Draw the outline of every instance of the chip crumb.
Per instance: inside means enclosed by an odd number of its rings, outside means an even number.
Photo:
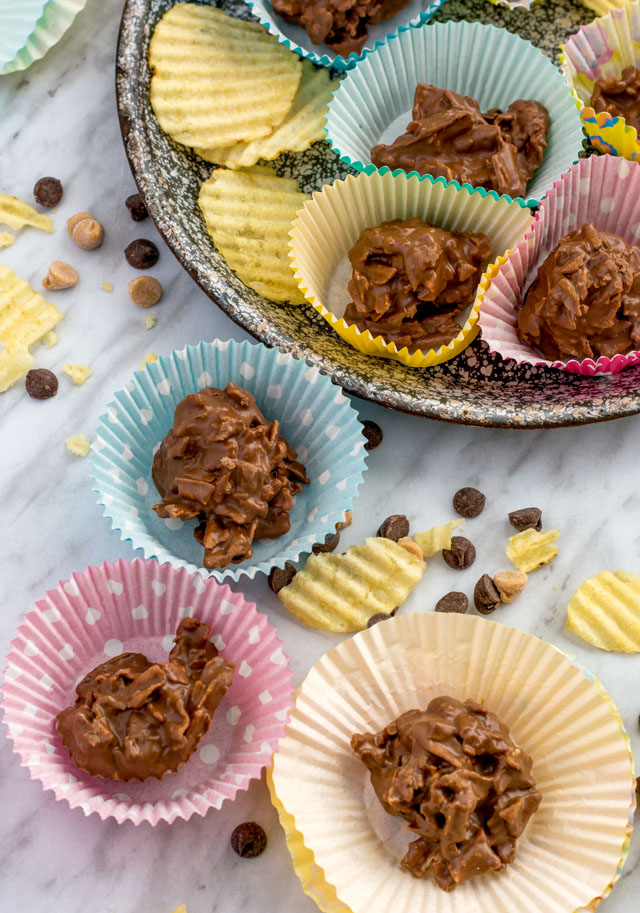
[[[145,316],[145,330],[149,330],[153,328],[156,322],[156,316],[149,314]]]
[[[50,348],[57,344],[59,340],[59,336],[54,330],[50,330],[42,339],[42,343],[46,348]]]
[[[113,285],[109,282],[105,281],[101,283],[101,285],[102,289],[107,292],[112,292],[113,290]]]
[[[418,544],[422,551],[423,557],[430,557],[443,550],[451,548],[451,541],[453,532],[456,528],[464,523],[464,519],[457,519],[451,521],[447,524],[440,526],[433,527],[425,531],[418,532],[414,534],[413,539]]]
[[[0,248],[4,247],[8,247],[12,245],[15,240],[15,236],[10,232],[2,231],[0,234]]]
[[[144,358],[142,363],[139,368],[139,370],[143,370],[146,364],[150,363],[154,363],[158,361],[158,356],[154,353],[149,352]]]
[[[188,913],[187,908],[185,904],[181,904],[180,906],[173,911],[173,913]]]
[[[506,551],[507,556],[518,569],[526,573],[536,569],[544,564],[550,563],[560,549],[553,544],[560,534],[559,529],[542,532],[530,528],[520,533],[515,535],[508,540]]]
[[[78,435],[72,436],[66,439],[66,446],[68,451],[72,454],[79,457],[86,457],[90,450],[91,445],[89,439],[83,435]]]
[[[67,364],[62,366],[62,371],[73,380],[74,384],[78,386],[82,386],[93,373],[92,369],[86,365],[82,364]]]

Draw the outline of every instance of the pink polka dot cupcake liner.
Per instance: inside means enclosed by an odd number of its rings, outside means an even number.
[[[221,580],[238,580],[243,574],[250,578],[297,560],[325,538],[353,507],[366,467],[365,437],[356,411],[340,387],[316,367],[287,353],[258,344],[216,339],[169,353],[135,373],[122,390],[117,392],[100,420],[92,446],[92,474],[99,501],[114,529],[147,557]],[[175,407],[186,396],[207,387],[225,388],[230,380],[251,393],[268,421],[278,420],[280,432],[296,451],[310,481],[294,499],[289,531],[274,539],[263,539],[253,542],[253,557],[221,569],[207,570],[202,567],[203,549],[193,535],[198,520],[160,519],[152,509],[161,499],[151,476],[154,455],[173,423]]]
[[[597,360],[588,358],[581,361],[574,358],[564,361],[546,359],[540,352],[522,342],[518,334],[518,312],[541,264],[562,238],[587,222],[592,222],[598,230],[617,234],[630,244],[638,245],[640,241],[640,164],[611,156],[591,156],[576,163],[553,187],[541,204],[535,221],[530,230],[516,247],[489,267],[480,284],[485,291],[478,321],[484,341],[505,360],[512,359],[521,364],[541,365],[580,375],[614,374],[626,368],[640,364],[640,351],[633,351],[610,358],[601,355]]]
[[[152,561],[137,560],[103,564],[75,574],[47,594],[26,617],[12,642],[5,669],[1,704],[12,745],[31,775],[72,808],[121,822],[157,824],[202,815],[232,799],[268,766],[284,732],[293,695],[289,662],[275,629],[255,606],[217,581]],[[235,664],[233,682],[216,711],[210,728],[192,755],[176,773],[168,773],[160,780],[118,782],[92,776],[75,765],[62,743],[55,726],[57,713],[76,701],[76,685],[90,669],[123,652],[140,652],[155,661],[166,661],[178,624],[189,615],[211,626],[211,640],[225,658]]]

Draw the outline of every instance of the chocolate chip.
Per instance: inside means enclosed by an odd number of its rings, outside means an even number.
[[[271,590],[277,594],[283,588],[291,583],[297,572],[296,568],[291,564],[287,562],[283,568],[272,568],[268,577],[268,584]]]
[[[326,534],[324,543],[317,543],[312,546],[312,550],[313,554],[328,553],[335,551],[340,541],[340,536],[338,532]]]
[[[47,369],[32,369],[27,372],[25,383],[27,393],[33,398],[42,400],[50,398],[56,395],[58,388],[58,380],[55,374]]]
[[[255,822],[251,821],[240,824],[233,830],[230,840],[232,848],[238,855],[244,858],[253,858],[258,856],[265,850],[267,843],[267,837],[263,828]]]
[[[382,613],[378,613],[370,617],[367,623],[367,628],[369,628],[380,622],[388,619],[394,617],[398,610],[399,606],[396,606],[390,614]]]
[[[466,613],[469,607],[469,602],[467,596],[461,592],[452,591],[446,594],[435,604],[435,612],[462,613]]]
[[[43,177],[36,182],[33,192],[36,202],[40,205],[46,207],[54,207],[59,203],[63,195],[63,187],[61,183],[58,179],[51,177]]]
[[[159,253],[158,249],[154,243],[146,239],[136,239],[128,245],[124,252],[128,263],[133,267],[137,269],[148,269],[154,266],[157,262],[159,257]]]
[[[472,487],[466,487],[457,491],[453,497],[453,506],[455,511],[461,516],[468,519],[476,517],[483,511],[486,499],[484,494]]]
[[[366,420],[362,422],[362,432],[366,440],[364,447],[365,451],[371,451],[377,448],[381,443],[383,439],[383,433],[381,428],[373,421]]]
[[[377,532],[377,537],[387,538],[397,542],[400,539],[409,535],[410,526],[407,517],[403,515],[391,515],[384,520]]]
[[[446,564],[450,567],[456,569],[465,569],[469,567],[474,563],[476,556],[476,550],[471,541],[464,537],[460,536],[453,536],[451,540],[451,545],[450,549],[443,549],[442,556]]]
[[[500,594],[491,577],[487,574],[483,574],[477,582],[474,589],[474,603],[477,611],[483,614],[490,614],[497,608],[500,603]]]
[[[510,524],[517,530],[521,532],[531,528],[540,531],[542,527],[541,514],[541,510],[535,507],[531,507],[510,512],[508,516]]]
[[[148,215],[146,207],[139,193],[137,193],[130,196],[126,199],[125,204],[130,213],[132,220],[136,222],[143,221]]]

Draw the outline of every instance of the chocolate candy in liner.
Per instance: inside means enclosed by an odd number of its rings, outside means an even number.
[[[591,105],[596,112],[606,112],[615,117],[623,117],[626,124],[640,131],[640,68],[632,65],[624,69],[620,77],[612,76],[601,76],[596,79],[591,100]]]

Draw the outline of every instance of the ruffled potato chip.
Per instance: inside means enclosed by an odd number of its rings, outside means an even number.
[[[526,573],[536,569],[542,565],[550,563],[560,549],[553,544],[560,534],[560,530],[540,531],[531,528],[511,537],[508,541],[506,552],[507,556],[518,569]]]
[[[457,519],[451,521],[447,524],[440,526],[433,527],[427,530],[415,533],[412,538],[419,546],[425,558],[430,557],[443,550],[451,548],[451,540],[453,533],[456,528],[464,523],[464,519]]]
[[[583,582],[569,602],[567,628],[588,643],[602,650],[630,653],[640,652],[640,578],[632,572],[618,570],[614,572],[604,571]]]
[[[285,151],[302,152],[315,142],[325,138],[324,123],[329,104],[339,84],[339,80],[331,80],[328,69],[315,69],[310,62],[302,60],[303,74],[292,108],[282,122],[275,127],[269,136],[249,142],[211,148],[196,148],[194,152],[207,161],[233,169],[249,167],[261,160],[272,161]]]
[[[29,226],[51,233],[55,230],[49,216],[37,212],[35,208],[13,196],[0,194],[0,224],[6,225],[14,231]]]
[[[243,172],[217,168],[201,187],[199,202],[209,234],[230,268],[236,272],[243,283],[271,301],[299,304],[305,300],[295,281],[288,254],[289,230],[296,215],[309,196],[300,192],[296,180],[278,177],[272,168],[265,166],[255,166]]]
[[[178,142],[195,147],[209,148],[250,141],[270,135],[274,126],[282,122],[292,107],[302,74],[301,59],[282,45],[259,24],[234,18],[211,6],[184,3],[173,6],[157,23],[149,48],[149,64],[151,71],[150,100],[161,128]]]
[[[362,545],[351,546],[344,554],[321,553],[309,556],[304,568],[296,574],[291,583],[279,591],[278,596],[289,611],[309,626],[342,633],[364,629],[374,614],[388,614],[402,604],[421,578],[426,565],[411,539],[396,541],[372,536]]]

